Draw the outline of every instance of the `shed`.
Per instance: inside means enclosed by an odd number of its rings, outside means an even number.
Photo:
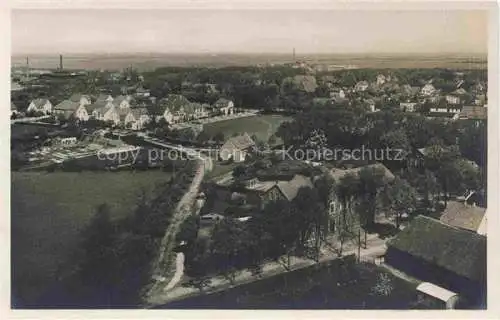
[[[419,293],[425,295],[423,296],[431,297],[440,301],[444,303],[447,309],[454,309],[458,301],[459,297],[458,293],[453,292],[429,282],[424,282],[419,284],[416,289]]]

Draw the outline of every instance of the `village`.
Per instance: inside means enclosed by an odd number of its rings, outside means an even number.
[[[141,73],[131,68],[117,72],[65,71],[61,55],[58,70],[42,72],[30,69],[12,73],[11,128],[43,128],[12,135],[12,170],[29,171],[138,170],[140,158],[142,169],[153,170],[159,166],[150,156],[152,149],[171,149],[200,154],[198,158],[210,164],[189,175],[202,179],[196,191],[196,201],[189,204],[189,214],[172,209],[170,221],[161,227],[176,252],[166,252],[166,266],[152,276],[154,284],[146,300],[152,305],[162,305],[201,293],[215,293],[227,288],[353,254],[358,261],[371,261],[393,276],[418,285],[415,290],[440,301],[443,308],[472,308],[485,303],[486,219],[485,157],[472,138],[482,134],[487,122],[487,90],[485,76],[476,70],[373,70],[353,69],[331,70],[301,62],[280,66],[273,65],[237,70],[159,70]],[[405,151],[402,159],[339,158],[324,160],[284,157],[286,150],[321,150],[342,148],[354,151],[365,145],[373,149],[389,148]],[[181,221],[175,229],[171,221]],[[141,151],[142,157],[130,156]]]

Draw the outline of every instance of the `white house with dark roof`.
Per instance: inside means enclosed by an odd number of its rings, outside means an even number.
[[[213,109],[218,111],[222,113],[224,115],[229,115],[234,113],[234,102],[230,100],[224,98],[220,98],[215,103],[214,102]]]
[[[32,100],[27,109],[27,112],[41,112],[45,114],[49,114],[52,113],[53,106],[52,106],[51,102],[47,99],[41,98],[36,99]]]
[[[223,145],[220,149],[219,154],[220,158],[224,161],[232,160],[235,162],[243,162],[247,155],[250,150],[255,147],[256,144],[248,134],[249,133],[244,133],[244,134],[228,139]]]
[[[133,108],[135,109],[130,109],[124,117],[122,115],[122,122],[126,128],[130,128],[133,130],[140,130],[144,128],[145,124],[147,124],[151,119],[146,108]]]
[[[94,119],[103,121],[108,122],[112,122],[116,125],[120,123],[120,116],[117,109],[113,103],[109,102],[106,102],[102,103],[97,103],[93,104],[92,116]]]
[[[54,107],[54,114],[58,115],[62,115],[65,119],[69,119],[72,116],[81,121],[86,121],[89,119],[89,115],[84,105],[79,102],[75,102],[70,100],[65,100],[60,103]]]

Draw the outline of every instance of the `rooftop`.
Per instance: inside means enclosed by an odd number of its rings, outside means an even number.
[[[478,230],[487,209],[481,207],[470,205],[469,204],[455,201],[449,201],[446,208],[441,216],[440,221],[449,225],[460,228],[476,232]]]
[[[478,234],[444,224],[438,220],[419,215],[403,230],[394,238],[388,242],[388,246],[409,254],[420,259],[451,271],[460,276],[476,281],[483,281],[486,277],[486,237]]]

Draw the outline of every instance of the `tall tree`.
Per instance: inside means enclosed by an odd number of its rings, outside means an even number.
[[[396,228],[399,228],[402,216],[405,213],[409,214],[416,208],[416,191],[406,180],[396,177],[392,183],[385,185],[381,193],[380,192],[382,206],[385,212],[390,215],[395,217],[396,224]]]

